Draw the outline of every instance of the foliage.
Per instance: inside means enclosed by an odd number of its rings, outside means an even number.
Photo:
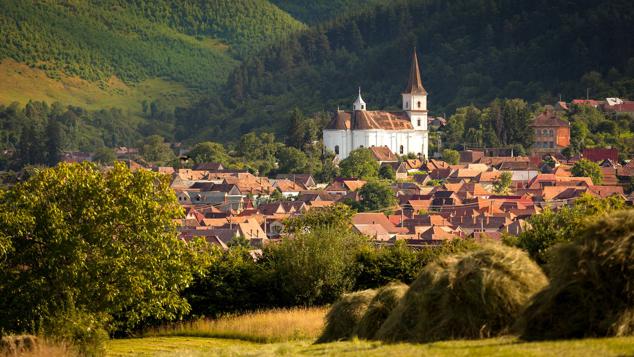
[[[571,173],[576,177],[590,177],[594,185],[601,185],[603,177],[601,169],[599,165],[593,162],[586,159],[581,159],[572,166]]]
[[[293,147],[283,147],[278,150],[277,157],[279,161],[279,166],[278,171],[282,173],[286,173],[290,174],[297,173],[304,173],[309,171],[308,158],[303,152]]]
[[[316,25],[340,16],[342,12],[360,11],[376,0],[299,0],[271,0],[272,3],[291,14],[296,18],[303,22]]]
[[[375,178],[378,176],[379,164],[374,158],[370,150],[365,148],[357,148],[359,149],[352,150],[347,158],[341,161],[340,166],[342,177],[351,178],[358,178],[362,179]]]
[[[229,157],[225,150],[224,146],[222,144],[206,141],[208,142],[202,142],[197,144],[190,150],[188,154],[193,161],[198,164],[212,162],[219,163],[223,165],[228,165],[229,161]]]
[[[529,340],[558,339],[632,335],[634,331],[634,266],[632,262],[634,251],[634,211],[630,209],[597,216],[577,231],[575,235],[570,237],[572,242],[558,247],[554,250],[550,261],[551,283],[531,300],[519,323],[522,338]]]
[[[550,248],[559,243],[567,242],[575,238],[579,234],[579,230],[583,225],[582,223],[589,218],[607,213],[623,208],[625,204],[623,198],[613,196],[605,199],[601,199],[588,195],[584,195],[569,206],[565,206],[556,211],[546,208],[541,214],[532,216],[529,220],[530,228],[519,235],[515,244],[519,247],[527,251],[532,258],[542,265],[547,262]]]
[[[189,311],[189,303],[179,295],[204,263],[197,243],[193,242],[188,245],[178,239],[174,219],[182,217],[182,211],[166,177],[149,171],[130,172],[122,163],[107,171],[101,171],[91,164],[61,164],[55,168],[36,171],[27,181],[14,186],[0,196],[0,241],[9,239],[10,245],[0,264],[0,329],[7,331],[57,331],[56,321],[62,322],[73,335],[71,324],[86,327],[102,326],[111,331],[128,331],[151,319],[175,319]]]
[[[348,230],[351,226],[351,218],[355,212],[347,205],[338,203],[332,206],[318,209],[312,209],[299,216],[289,218],[284,221],[286,232],[291,234],[328,228],[335,230]]]
[[[291,237],[286,238],[279,244],[266,246],[262,260],[266,270],[269,272],[268,287],[270,292],[275,295],[275,302],[284,306],[302,305],[311,306],[332,302],[345,292],[350,291],[355,282],[354,275],[354,258],[356,253],[366,242],[364,238],[354,233],[350,229],[346,230],[329,227],[304,232],[296,233]]]
[[[362,211],[378,211],[393,208],[397,201],[396,196],[389,183],[382,180],[373,180],[368,182],[358,191],[361,198],[360,207]]]
[[[456,165],[458,164],[460,159],[460,155],[458,151],[450,149],[444,149],[442,152],[442,157],[444,161],[451,165]]]
[[[140,155],[148,162],[159,165],[163,165],[167,164],[171,162],[175,159],[175,155],[168,143],[164,142],[164,138],[158,135],[152,135],[142,140],[140,144]]]
[[[372,288],[378,288],[392,282],[399,281],[408,284],[414,281],[426,265],[442,257],[476,249],[478,245],[472,241],[460,239],[446,242],[442,246],[418,250],[412,249],[403,241],[397,241],[394,245],[381,247],[366,247],[358,252],[355,256],[357,271],[355,290],[360,290]]]
[[[343,296],[333,304],[326,317],[326,324],[323,332],[317,342],[322,343],[340,340],[350,339],[354,334],[360,321],[364,315],[370,303],[376,295],[376,290],[365,290],[347,294]]]
[[[395,180],[396,177],[395,172],[391,165],[384,165],[380,167],[378,174],[378,176],[382,179],[390,181]]]
[[[496,180],[493,185],[493,191],[498,194],[508,194],[509,191],[512,184],[512,173],[507,171],[501,173],[499,179]]]
[[[477,250],[446,258],[427,266],[383,324],[376,336],[379,340],[420,342],[453,339],[470,339],[496,336],[507,332],[531,296],[547,285],[547,279],[539,267],[523,251],[494,243],[488,243]]]
[[[116,160],[116,156],[113,149],[105,147],[103,147],[95,150],[92,160],[97,163],[104,165],[109,165],[113,164]]]

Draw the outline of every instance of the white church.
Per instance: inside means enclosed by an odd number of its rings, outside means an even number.
[[[363,147],[386,146],[395,154],[402,155],[413,153],[424,159],[428,157],[427,102],[427,93],[422,84],[416,51],[414,49],[408,84],[402,95],[402,111],[398,112],[374,111],[368,111],[366,103],[362,99],[360,91],[351,111],[337,111],[333,119],[323,131],[323,138],[324,146],[335,153],[341,159],[345,159],[352,150]]]

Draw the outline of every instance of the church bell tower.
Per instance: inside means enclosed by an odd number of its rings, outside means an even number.
[[[416,50],[414,47],[408,82],[406,89],[402,94],[402,108],[407,114],[415,130],[427,130],[427,118],[428,114],[427,109],[427,93],[422,83]]]

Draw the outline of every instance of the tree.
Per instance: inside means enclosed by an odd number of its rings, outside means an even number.
[[[303,114],[298,108],[294,108],[291,112],[290,117],[290,121],[287,140],[287,145],[298,149],[302,149],[305,142],[306,134],[306,127],[305,123],[306,119]]]
[[[304,173],[309,170],[308,166],[308,159],[305,153],[293,147],[284,147],[279,149],[277,155],[279,168],[278,169],[279,172],[292,174],[293,173]]]
[[[295,233],[313,230],[317,229],[330,228],[334,230],[340,230],[344,231],[350,229],[351,225],[351,218],[355,212],[347,205],[339,203],[332,206],[322,209],[306,211],[303,215],[290,218],[284,221],[285,231],[289,233]]]
[[[557,211],[546,209],[543,213],[531,216],[529,220],[530,228],[518,236],[516,241],[511,243],[529,252],[532,258],[542,265],[548,262],[549,250],[557,243],[573,241],[578,235],[579,230],[583,225],[582,223],[589,217],[600,215],[606,213],[623,208],[626,203],[622,198],[615,196],[604,199],[596,198],[585,193],[581,198],[577,199],[572,206],[566,206]]]
[[[190,282],[203,265],[199,259],[207,255],[197,253],[200,246],[194,243],[186,244],[178,238],[175,220],[183,217],[182,209],[169,185],[169,179],[163,175],[144,170],[132,172],[122,163],[115,164],[113,169],[104,172],[91,163],[75,164],[61,163],[57,167],[38,171],[27,181],[16,185],[0,196],[0,242],[10,239],[9,252],[3,256],[0,277],[0,330],[17,332],[46,333],[60,321],[72,325],[82,321],[67,321],[76,317],[99,322],[110,331],[128,331],[139,326],[147,319],[174,319],[188,312],[190,307],[180,293]]]
[[[349,156],[340,162],[341,176],[348,178],[363,178],[361,179],[375,178],[378,176],[379,164],[374,158],[370,150],[365,148],[359,148],[350,152]]]
[[[391,165],[384,165],[380,167],[379,172],[379,177],[386,180],[394,180],[396,177],[394,170]]]
[[[572,166],[571,173],[576,177],[590,177],[594,185],[601,185],[603,177],[601,169],[599,165],[589,160],[585,159],[581,159]]]
[[[388,182],[380,180],[374,180],[365,184],[359,191],[361,199],[361,208],[365,211],[375,211],[388,209],[392,207],[396,204],[396,199],[395,194]]]
[[[456,165],[458,164],[460,159],[460,155],[458,151],[450,149],[444,149],[442,152],[442,156],[443,160],[451,165]]]
[[[113,150],[113,149],[106,147],[101,147],[96,150],[93,156],[93,161],[103,165],[111,165],[115,160],[116,162],[116,156]]]
[[[220,163],[226,165],[229,163],[230,159],[229,155],[227,154],[223,145],[215,142],[206,141],[196,144],[189,153],[189,156],[198,164],[208,162],[213,162]]]
[[[510,188],[512,183],[512,174],[506,171],[501,173],[499,179],[494,182],[493,189],[495,193],[500,194],[508,194]]]
[[[163,137],[157,135],[153,135],[144,139],[141,145],[140,152],[141,156],[147,161],[156,164],[165,164],[174,160],[175,156],[173,152],[167,143],[165,143]]]
[[[47,143],[46,141],[47,149],[47,164],[50,166],[54,166],[61,160],[62,148],[63,147],[62,140],[62,128],[60,123],[54,118],[49,118],[46,129]]]

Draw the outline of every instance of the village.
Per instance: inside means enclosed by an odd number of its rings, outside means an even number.
[[[391,188],[397,204],[384,210],[355,213],[351,223],[356,231],[370,238],[378,245],[390,245],[403,240],[408,246],[420,248],[439,245],[454,239],[501,239],[505,235],[517,235],[527,229],[529,218],[548,209],[554,210],[570,204],[585,194],[604,199],[611,196],[620,196],[631,206],[634,201],[634,192],[627,192],[634,176],[634,160],[620,162],[618,150],[609,148],[588,148],[576,157],[566,159],[561,153],[571,142],[569,123],[557,118],[557,110],[565,110],[567,103],[559,103],[559,108],[549,108],[533,120],[535,143],[529,156],[492,156],[504,150],[461,150],[457,164],[450,164],[439,159],[424,160],[399,156],[386,147],[373,146],[368,148],[379,167],[389,166],[394,172]],[[193,168],[152,167],[148,168],[170,176],[172,188],[185,211],[185,218],[178,221],[181,238],[187,240],[202,236],[210,243],[226,249],[236,240],[247,240],[254,251],[285,237],[285,220],[308,212],[344,203],[359,202],[362,198],[359,192],[367,181],[350,177],[338,177],[332,182],[318,184],[312,174],[279,174],[274,177],[257,176],[245,170],[229,170],[219,163],[200,163]],[[602,181],[596,184],[591,177],[574,177],[571,167],[583,159],[599,164]],[[602,105],[597,101],[577,100],[574,105]],[[133,171],[145,168],[132,160],[125,160]],[[120,149],[120,157],[125,158],[128,149]],[[440,119],[428,118],[430,127]],[[509,181],[500,188],[505,175]]]

